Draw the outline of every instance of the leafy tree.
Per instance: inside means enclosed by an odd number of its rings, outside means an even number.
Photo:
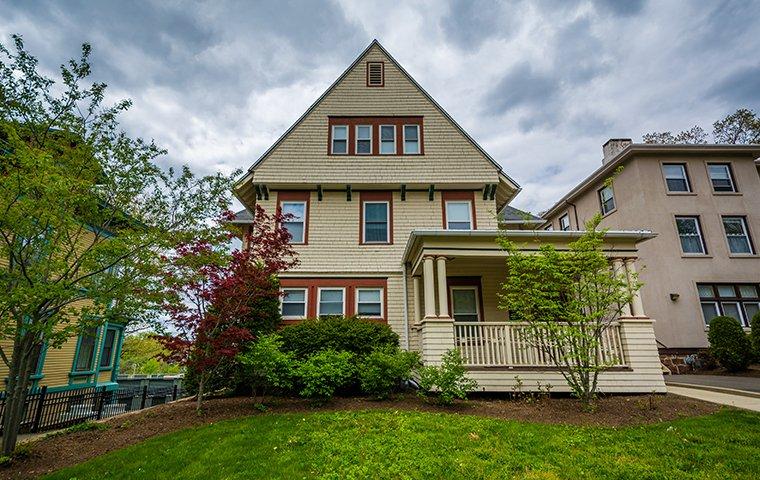
[[[597,229],[602,217],[598,215],[587,224],[585,233],[574,242],[570,243],[568,252],[560,252],[552,245],[542,245],[536,254],[522,252],[509,239],[501,238],[500,243],[509,253],[507,260],[507,277],[502,286],[500,306],[510,311],[510,318],[528,324],[527,340],[542,350],[560,371],[575,395],[587,404],[595,398],[599,373],[609,366],[597,353],[604,333],[621,314],[623,306],[630,302],[633,294],[642,285],[637,281],[629,288],[625,273],[613,271],[601,248],[606,231]]]
[[[713,123],[713,142],[719,144],[760,144],[760,118],[750,109],[742,108]],[[695,126],[690,129],[681,132],[675,135],[671,131],[646,133],[643,137],[644,143],[655,144],[707,144],[707,134],[701,127]]]
[[[692,126],[694,127],[674,135],[670,131],[662,132],[652,132],[643,136],[644,143],[665,144],[703,144],[707,143],[707,135],[701,127],[697,126]]]
[[[126,335],[124,339],[120,361],[120,371],[126,374],[176,374],[180,372],[179,365],[165,362],[159,359],[168,353],[156,338],[154,333],[150,332],[142,332],[134,335]]]
[[[188,169],[163,171],[153,162],[166,153],[152,142],[131,138],[119,128],[119,115],[130,107],[128,99],[107,107],[104,103],[106,84],[90,81],[90,45],[83,45],[80,59],[61,66],[59,83],[39,72],[36,59],[26,51],[21,36],[14,36],[12,50],[0,43],[0,292],[0,356],[9,369],[3,423],[3,454],[13,452],[29,386],[29,378],[37,359],[34,354],[44,345],[56,349],[73,336],[106,321],[148,321],[154,318],[146,300],[160,262],[160,253],[185,238],[203,237],[208,228],[205,222],[227,208],[232,178],[220,175],[198,178]]]

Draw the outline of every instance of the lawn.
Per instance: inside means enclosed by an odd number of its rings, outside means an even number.
[[[491,478],[578,479],[582,478],[655,479],[760,478],[760,415],[734,410],[723,410],[716,414],[656,424],[622,428],[551,425],[500,420],[464,415],[399,411],[377,411],[258,415],[185,430],[152,439],[55,473],[49,479],[181,479],[318,478],[322,479],[385,478]]]

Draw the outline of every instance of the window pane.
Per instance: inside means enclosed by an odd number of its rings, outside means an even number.
[[[733,286],[731,285],[721,285],[717,286],[718,294],[721,297],[736,297],[736,293]]]
[[[100,362],[100,367],[107,367],[111,366],[111,361],[113,353],[115,340],[116,340],[116,331],[112,329],[108,329],[106,333],[103,349]]]
[[[470,202],[446,202],[446,211],[447,229],[471,229],[471,207]]]
[[[559,219],[560,224],[560,229],[564,231],[570,229],[570,224],[569,217],[565,215]]]
[[[709,324],[711,320],[719,315],[718,311],[717,306],[714,302],[702,302],[701,305],[702,310],[704,319],[706,324]]]
[[[368,202],[364,204],[365,210],[365,220],[371,222],[383,222],[387,221],[388,203],[370,203]]]
[[[295,202],[282,202],[282,215],[291,215],[290,221],[303,221],[305,218],[305,203],[301,202],[293,203]]]
[[[343,290],[322,290],[320,293],[322,302],[342,302],[343,298]]]
[[[343,140],[334,140],[333,143],[333,153],[339,154],[343,154],[347,153],[347,141]]]
[[[382,315],[381,294],[381,289],[375,289],[367,290],[363,289],[357,291],[358,298],[357,299],[358,303],[357,314],[364,316],[379,317]]]
[[[80,342],[79,354],[77,358],[76,369],[78,371],[88,371],[92,370],[93,364],[95,343],[97,330],[93,327],[83,335]]]
[[[696,218],[686,217],[679,218],[676,218],[676,223],[681,243],[683,253],[704,253],[703,245]]]
[[[733,184],[730,173],[729,167],[726,165],[717,165],[713,164],[708,166],[708,169],[712,184],[715,191],[734,191]]]
[[[358,302],[381,302],[381,292],[378,288],[378,290],[358,290]]]
[[[369,126],[358,126],[357,129],[357,138],[361,140],[367,140],[371,138],[371,127]]]
[[[698,231],[696,219],[692,218],[677,218],[676,221],[678,229],[679,234],[684,235],[697,235]]]
[[[665,177],[668,191],[673,192],[688,192],[689,188],[684,165],[676,164],[663,164],[663,170]]]
[[[395,134],[394,130],[395,130],[393,126],[381,126],[381,140],[384,141],[394,141],[395,139]]]
[[[297,317],[301,317],[305,316],[305,303],[283,303],[282,308],[282,315],[284,316]]]
[[[744,303],[744,305],[746,316],[747,322],[750,322],[753,317],[760,311],[760,303]]]
[[[342,307],[342,303],[328,302],[321,302],[320,305],[320,315],[324,316],[327,315],[342,315],[343,310]]]
[[[746,231],[744,218],[740,217],[723,217],[723,221],[724,229],[726,234],[730,252],[737,254],[752,254],[752,249]]]
[[[304,222],[284,222],[283,225],[288,232],[290,233],[291,237],[291,242],[302,243],[304,240]]]
[[[752,285],[739,285],[739,289],[741,297],[746,298],[758,298],[756,286]]]
[[[285,290],[283,297],[283,302],[305,302],[305,290],[294,289],[292,290]]]
[[[700,297],[703,298],[711,298],[715,295],[714,294],[712,287],[709,285],[698,285],[698,289]]]
[[[388,231],[386,223],[376,223],[365,222],[365,242],[388,242]]]
[[[381,308],[381,303],[359,303],[358,308],[358,314],[362,316],[379,317],[382,315]]]
[[[724,302],[720,305],[722,305],[723,312],[725,316],[732,317],[742,322],[742,318],[740,312],[738,303],[734,302]]]
[[[470,314],[477,313],[476,298],[476,294],[475,290],[467,289],[452,289],[452,305],[455,315],[459,313],[464,314]]]
[[[406,126],[404,127],[405,131],[405,139],[408,141],[418,141],[418,130],[417,126]]]
[[[333,139],[336,140],[347,140],[347,127],[345,126],[336,126],[333,130]]]

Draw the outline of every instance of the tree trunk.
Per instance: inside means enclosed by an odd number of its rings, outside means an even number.
[[[14,348],[14,353],[9,370],[9,377],[3,418],[2,422],[3,426],[2,447],[3,455],[11,456],[15,450],[20,426],[23,418],[32,363],[31,355],[33,348],[33,342],[23,337]]]
[[[200,414],[202,410],[202,402],[204,391],[204,375],[200,375],[199,383],[198,387],[197,398],[196,411],[199,415]]]

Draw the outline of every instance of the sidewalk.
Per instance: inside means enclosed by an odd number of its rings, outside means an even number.
[[[712,390],[706,390],[703,385],[698,388],[681,386],[676,386],[671,382],[666,382],[668,393],[688,397],[705,401],[753,411],[760,412],[760,397],[754,396],[747,396],[746,393],[753,393],[751,392],[731,393],[727,390],[720,392]]]

